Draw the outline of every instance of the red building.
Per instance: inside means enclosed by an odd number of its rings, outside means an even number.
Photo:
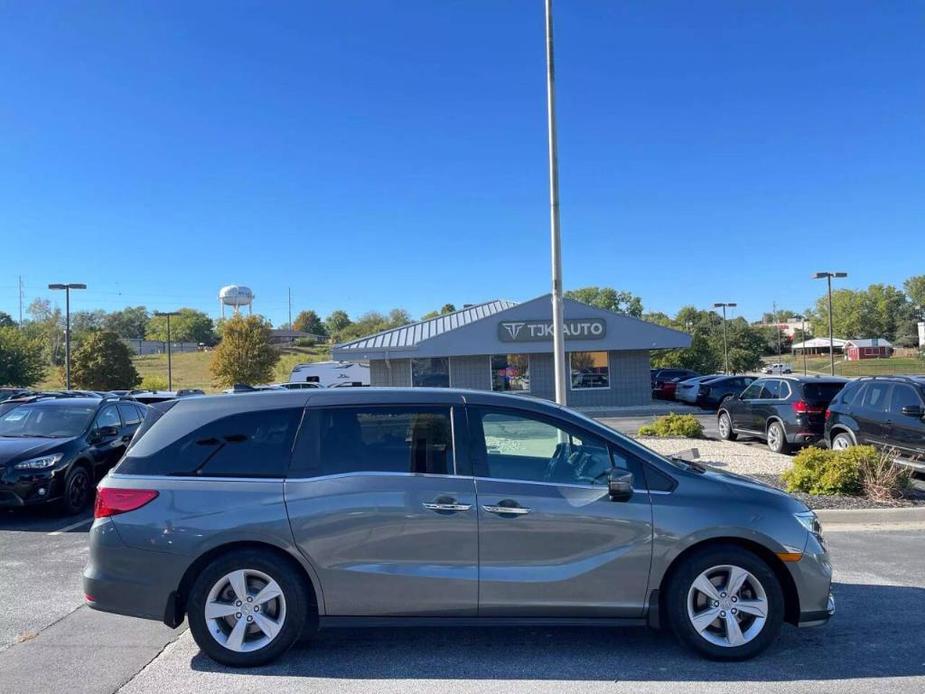
[[[850,361],[875,358],[889,358],[893,352],[893,348],[890,342],[882,338],[869,338],[865,339],[848,340],[845,345],[844,352],[846,359]]]

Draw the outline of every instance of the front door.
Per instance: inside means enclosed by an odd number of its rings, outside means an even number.
[[[755,431],[755,407],[760,404],[760,399],[763,387],[763,385],[767,382],[763,380],[759,380],[754,382],[745,389],[737,399],[729,403],[727,408],[733,421],[733,425],[735,429],[751,431]]]
[[[919,408],[918,412],[922,411],[923,403],[916,388],[910,385],[900,383],[896,383],[893,387],[889,417],[890,421],[890,428],[888,444],[896,446],[901,456],[916,458],[920,458],[925,450],[925,422],[920,414],[903,414],[903,408]]]
[[[296,447],[286,484],[286,502],[294,539],[319,576],[327,616],[476,616],[478,588],[478,543],[475,486],[472,476],[456,476],[457,451],[453,439],[453,407],[423,405],[419,406],[362,406],[310,408]]]
[[[93,443],[90,454],[93,459],[95,476],[99,477],[115,465],[124,453],[128,440],[123,440],[122,429],[123,425],[115,403],[100,410],[93,424],[91,431],[93,438]],[[113,428],[117,433],[104,436],[100,433],[103,428]]]
[[[857,439],[860,444],[870,444],[880,447],[887,446],[889,410],[892,384],[887,381],[869,381],[855,400],[860,403],[854,414],[859,429]]]
[[[560,420],[528,412],[488,407],[467,408],[476,478],[479,520],[479,616],[552,617],[638,617],[643,614],[652,548],[652,510],[644,482],[637,477],[638,491],[627,501],[611,501],[606,484],[613,464],[629,467],[632,463],[596,435]]]

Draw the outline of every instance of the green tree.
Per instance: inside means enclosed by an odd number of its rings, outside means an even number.
[[[98,390],[131,389],[142,380],[132,362],[132,353],[115,333],[106,331],[95,331],[87,334],[73,354],[71,373],[74,384],[79,388]]]
[[[359,338],[408,324],[411,320],[409,313],[403,309],[392,309],[387,316],[377,311],[367,312],[339,332],[336,339],[341,342]]]
[[[453,313],[457,310],[454,304],[448,303],[443,305],[439,311],[431,311],[424,314],[421,318],[421,320],[427,320],[451,313]]]
[[[0,310],[0,328],[7,327],[15,327],[17,324],[9,314]]]
[[[905,292],[911,302],[916,305],[925,307],[925,275],[919,275],[908,278],[904,283]]]
[[[293,324],[293,329],[297,331],[305,332],[316,335],[327,336],[327,330],[322,320],[314,310],[303,310],[297,316]]]
[[[721,317],[712,311],[704,311],[692,306],[682,307],[666,327],[672,327],[692,335],[690,348],[653,352],[650,362],[654,368],[674,366],[692,369],[705,374],[716,372],[724,369],[723,329]],[[730,371],[741,372],[755,369],[761,362],[761,357],[769,348],[768,340],[762,331],[753,327],[742,317],[727,320],[726,332]]]
[[[5,385],[25,387],[31,386],[42,380],[45,374],[46,362],[41,344],[27,337],[25,333],[11,326],[1,326],[0,331],[0,385]]]
[[[340,333],[349,326],[352,322],[347,313],[342,310],[334,310],[325,320],[326,333],[335,339],[339,339]]]
[[[103,329],[114,332],[122,338],[137,339],[144,339],[150,315],[145,306],[129,307],[120,310],[112,312],[106,315],[103,324]],[[173,329],[173,320],[171,326]]]
[[[910,306],[903,292],[890,285],[874,284],[863,290],[840,289],[833,291],[832,298],[834,336],[841,339],[880,337],[893,341],[902,330],[904,318],[908,316]],[[813,332],[816,336],[827,337],[829,333],[828,320],[828,299],[826,294],[818,299],[814,308],[809,314],[812,322]]]
[[[229,387],[239,383],[254,385],[272,380],[275,365],[280,360],[280,352],[270,344],[270,323],[264,318],[257,315],[242,316],[237,314],[223,323],[222,339],[212,356],[210,368],[216,386]]]
[[[565,292],[565,297],[590,305],[620,314],[627,315],[639,318],[643,313],[643,307],[641,299],[637,296],[627,291],[619,291],[609,287],[591,286]]]
[[[64,318],[60,308],[52,306],[50,300],[42,298],[35,298],[26,309],[30,319],[21,327],[29,338],[42,345],[44,361],[50,365],[61,365],[64,361]]]
[[[71,314],[70,321],[72,336],[72,341],[80,341],[87,333],[103,329],[105,322],[106,312],[101,310],[95,310],[91,311],[78,311]]]
[[[213,320],[206,313],[190,308],[181,308],[176,316],[170,318],[171,340],[178,342],[185,342],[204,343],[208,345],[215,344],[215,332]],[[166,317],[156,315],[151,317],[147,325],[145,336],[148,340],[167,341],[167,330]]]

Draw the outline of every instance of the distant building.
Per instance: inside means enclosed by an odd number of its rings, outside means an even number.
[[[844,349],[847,360],[852,361],[875,358],[889,358],[893,352],[893,348],[890,342],[882,338],[869,338],[865,339],[857,339],[847,341]]]
[[[818,337],[801,342],[792,344],[791,349],[793,354],[803,354],[804,352],[809,355],[814,354],[829,354],[830,341],[828,337]],[[843,339],[833,338],[833,351],[838,354],[843,354],[848,341]]]
[[[323,343],[327,339],[323,336],[301,331],[285,329],[275,329],[270,331],[270,343],[278,345],[293,344],[296,340],[303,339],[313,340],[317,343]]]
[[[798,331],[802,330],[805,324],[806,335],[812,335],[812,327],[809,321],[803,321],[799,319],[792,319],[778,323],[769,323],[761,321],[751,324],[755,327],[768,328],[777,328],[785,336],[790,339],[794,338]]]
[[[369,361],[371,386],[403,386],[454,387],[521,394],[550,399],[555,397],[551,302],[549,294],[520,304],[502,299],[469,306],[461,310],[337,345],[331,350],[334,360]],[[568,377],[567,404],[577,407],[611,407],[643,405],[651,403],[650,356],[652,350],[685,348],[690,346],[690,336],[675,330],[571,300],[564,299],[564,330]]]

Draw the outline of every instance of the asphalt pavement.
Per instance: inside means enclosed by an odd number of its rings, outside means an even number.
[[[81,606],[80,575],[85,559],[87,523],[66,529],[80,520],[33,514],[25,516],[0,515],[0,583],[9,608],[0,618],[0,690],[6,694],[57,692],[111,693],[182,692],[409,692],[443,690],[466,692],[689,692],[701,694],[705,687],[718,692],[925,692],[925,587],[925,559],[922,522],[875,526],[831,525],[826,530],[835,562],[838,612],[828,627],[800,630],[786,626],[780,640],[763,656],[750,662],[721,664],[703,660],[680,648],[669,635],[641,629],[566,628],[370,629],[333,630],[304,641],[274,665],[248,671],[230,671],[200,654],[187,631],[171,630],[158,623],[103,614]]]

